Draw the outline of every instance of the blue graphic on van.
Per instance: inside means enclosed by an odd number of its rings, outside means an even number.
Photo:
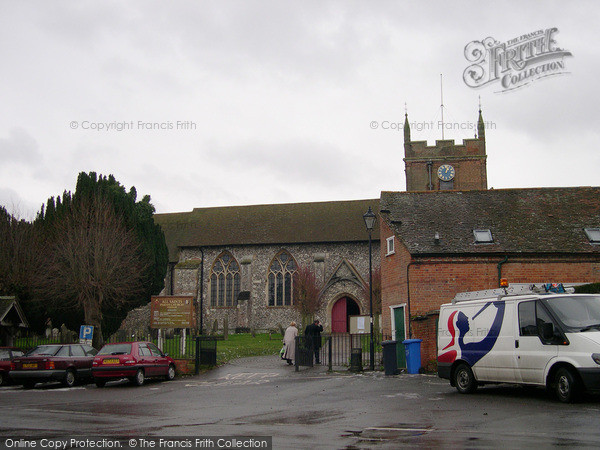
[[[473,366],[491,350],[495,344],[499,335],[503,323],[505,308],[505,302],[501,301],[487,302],[471,319],[474,319],[487,308],[492,305],[497,308],[496,314],[492,324],[487,334],[481,341],[465,343],[464,338],[470,330],[469,319],[462,311],[459,312],[455,311],[450,315],[448,323],[448,328],[451,335],[451,343],[442,350],[444,350],[454,345],[455,341],[456,330],[452,323],[455,316],[457,317],[456,326],[459,332],[458,341],[458,345],[461,353],[460,358],[464,360]],[[439,356],[438,362],[453,362],[458,357],[456,350],[451,350],[446,353]]]

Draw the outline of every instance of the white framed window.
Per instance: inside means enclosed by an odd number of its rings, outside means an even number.
[[[600,244],[600,228],[584,228],[584,230],[588,238],[590,243],[595,244]]]
[[[493,239],[492,235],[491,230],[487,229],[475,229],[473,230],[475,241],[475,243],[493,243]]]
[[[395,253],[395,236],[391,236],[386,239],[387,246],[387,250],[386,257]]]

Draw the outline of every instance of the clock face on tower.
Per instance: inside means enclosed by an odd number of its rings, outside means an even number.
[[[438,178],[442,181],[450,181],[454,178],[455,174],[455,170],[454,167],[448,164],[443,164],[438,168],[437,172]]]

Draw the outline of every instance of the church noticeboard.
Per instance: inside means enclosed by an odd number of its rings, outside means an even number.
[[[193,296],[153,296],[151,300],[151,328],[193,328],[194,316]]]

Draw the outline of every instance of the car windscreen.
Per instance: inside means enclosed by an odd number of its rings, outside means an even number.
[[[62,346],[60,345],[43,345],[36,347],[27,353],[26,356],[37,356],[46,355],[53,356],[60,350]]]
[[[111,355],[126,354],[130,354],[132,347],[130,343],[124,343],[120,344],[108,344],[103,347],[96,355]]]
[[[565,327],[571,331],[585,331],[592,330],[596,331],[600,330],[600,296],[594,295],[583,295],[579,296],[568,296],[552,297],[545,299],[546,303],[552,310]]]

